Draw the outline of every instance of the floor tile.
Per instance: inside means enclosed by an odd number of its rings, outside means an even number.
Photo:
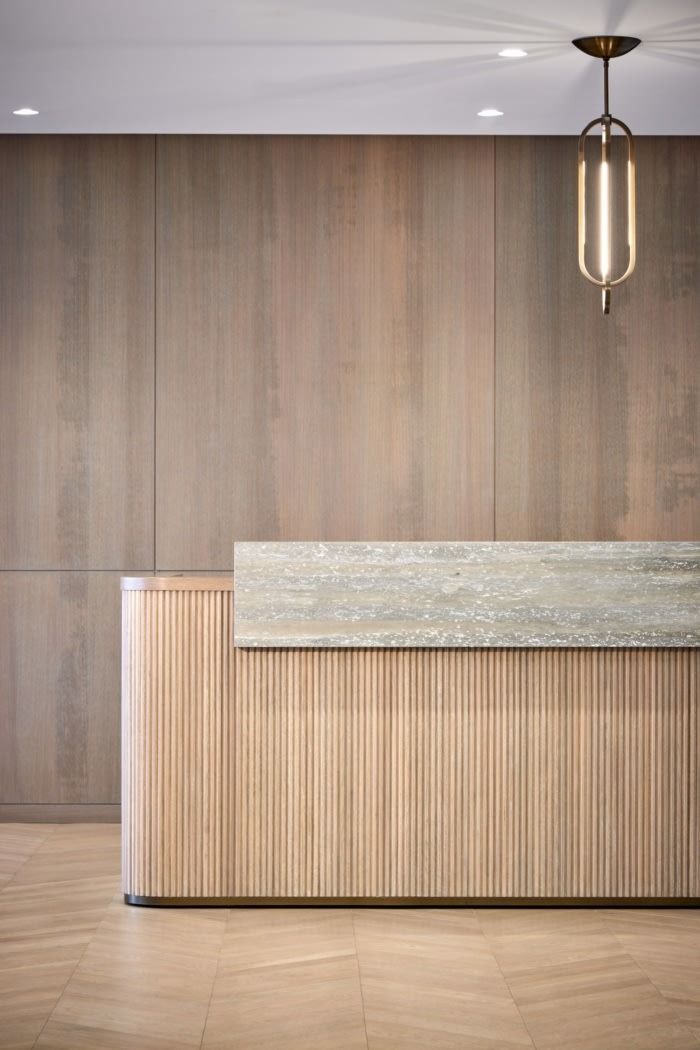
[[[479,914],[480,921],[522,1016],[539,1050],[623,1050],[630,1047],[651,1050],[697,1050],[693,1033],[680,1022],[667,1002],[608,928],[602,915],[593,910],[493,909]]]
[[[675,909],[442,909],[338,908],[154,909],[125,906],[120,891],[119,827],[112,825],[0,825],[0,1050],[191,1050],[202,1045],[208,1050],[477,1050],[521,1048],[552,1050],[696,1050],[700,1047],[700,911]]]
[[[473,912],[466,910],[387,910],[358,911],[354,919],[369,1046],[371,1050],[429,1047],[444,1050],[451,1048],[494,1050],[533,1045]]]
[[[150,909],[127,906],[118,896],[113,902],[52,1013],[49,1034],[55,1039],[55,1024],[89,1030],[103,1029],[125,1036],[139,1036],[150,1040],[165,1039],[176,1045],[199,1046],[204,1028],[226,921],[226,912],[215,909]]]
[[[621,945],[635,961],[673,1009],[675,1016],[693,1032],[700,1046],[700,909],[618,909],[601,912],[606,924]]]
[[[118,1032],[99,1027],[85,1028],[76,1025],[50,1020],[42,1031],[36,1046],[42,1050],[191,1050],[191,1044],[174,1041],[172,1038],[161,1038],[139,1034]]]
[[[46,883],[68,881],[89,877],[110,876],[119,880],[121,865],[121,851],[119,825],[59,825],[51,835],[46,838],[32,855],[31,860],[20,868],[13,879],[13,883]]]
[[[0,889],[15,876],[17,872],[50,835],[54,826],[41,824],[10,824],[0,824]]]
[[[96,879],[81,879],[57,883],[28,883],[12,880],[0,894],[0,1044],[29,1040],[31,1046],[54,1008],[66,984],[91,940],[115,894],[117,879],[113,875]]]
[[[361,1050],[367,1046],[351,913],[348,909],[231,909],[203,1043],[205,1050],[236,1048],[243,1050]]]

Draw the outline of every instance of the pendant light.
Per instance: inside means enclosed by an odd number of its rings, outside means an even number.
[[[572,43],[585,54],[603,60],[604,94],[604,113],[586,125],[579,138],[578,153],[578,254],[580,270],[587,279],[601,288],[603,313],[610,313],[611,289],[626,280],[634,270],[636,258],[635,174],[635,153],[633,137],[629,127],[610,114],[608,76],[610,59],[630,53],[641,42],[638,38],[618,36],[597,36],[574,39]]]

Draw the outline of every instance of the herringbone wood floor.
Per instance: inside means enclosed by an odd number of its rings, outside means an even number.
[[[343,1048],[447,1050],[533,1047],[581,1050],[700,1048],[700,912],[687,910],[461,909],[215,909],[159,910],[124,906],[119,891],[119,828],[111,825],[30,825],[0,824],[0,1047],[69,1050],[178,1050],[195,1047],[252,1050],[339,1050]]]

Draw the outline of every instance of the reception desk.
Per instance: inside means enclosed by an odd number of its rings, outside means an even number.
[[[336,648],[246,648],[234,645],[232,579],[222,577],[156,577],[123,579],[123,889],[127,902],[144,904],[231,903],[613,902],[696,902],[700,895],[698,702],[700,655],[698,648]]]

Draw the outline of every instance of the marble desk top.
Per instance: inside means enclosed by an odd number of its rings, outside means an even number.
[[[384,543],[240,542],[234,546],[234,642],[241,647],[685,647],[700,645],[700,543],[662,542],[506,542]]]

